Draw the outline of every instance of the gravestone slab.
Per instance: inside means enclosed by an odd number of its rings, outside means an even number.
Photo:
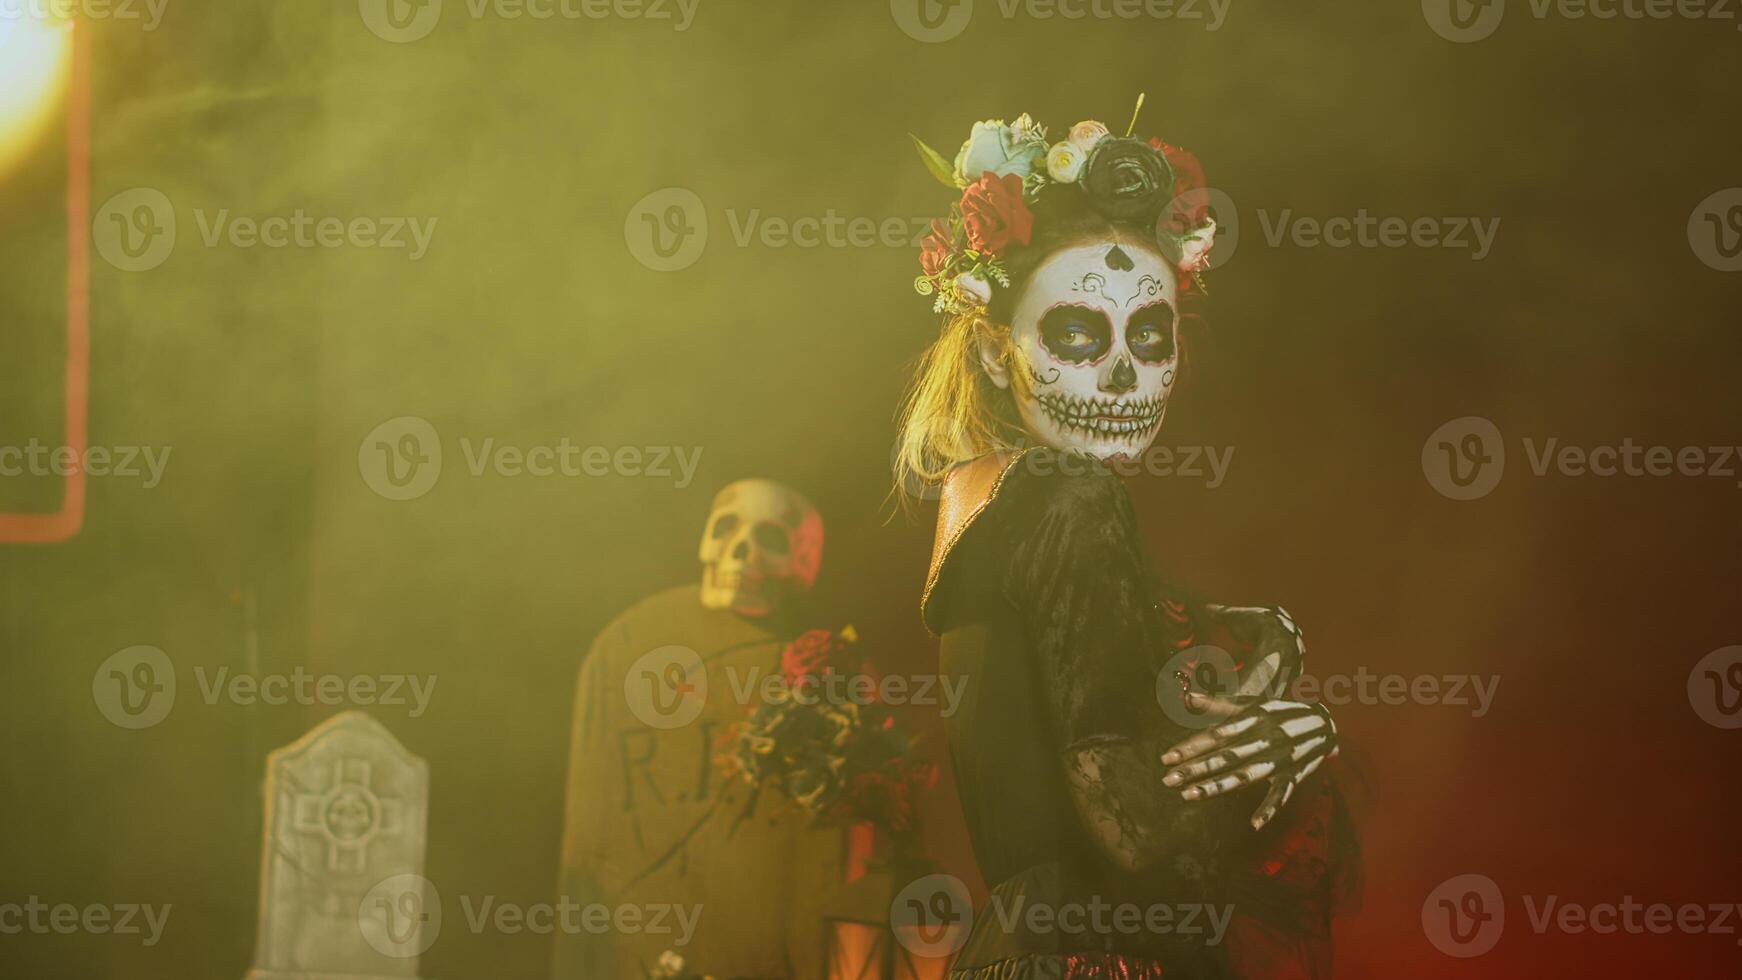
[[[255,960],[247,980],[352,980],[417,977],[419,954],[433,942],[440,923],[439,899],[422,875],[425,851],[428,784],[428,764],[408,752],[383,725],[361,711],[349,711],[327,719],[295,742],[271,753],[267,759],[265,832]]]

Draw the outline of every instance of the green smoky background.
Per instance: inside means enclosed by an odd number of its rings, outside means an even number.
[[[1191,148],[1238,212],[1238,251],[1209,276],[1211,303],[1160,443],[1235,449],[1227,480],[1134,479],[1148,544],[1167,573],[1219,601],[1285,603],[1303,625],[1317,671],[1501,675],[1492,713],[1356,704],[1338,710],[1369,869],[1364,909],[1338,928],[1342,976],[1452,976],[1465,967],[1421,938],[1421,897],[1450,875],[1484,870],[1510,891],[1692,902],[1734,897],[1737,740],[1688,710],[1687,671],[1705,652],[1738,640],[1736,480],[1535,477],[1520,440],[1719,447],[1739,440],[1737,276],[1705,265],[1689,244],[1689,216],[1710,193],[1742,183],[1735,21],[1539,17],[1517,2],[1490,38],[1459,44],[1437,35],[1420,4],[1234,2],[1196,17],[1049,17],[983,0],[953,37],[918,39],[905,0],[704,0],[670,17],[536,18],[449,0],[419,37],[428,8],[346,2],[167,2],[160,25],[91,20],[91,215],[122,191],[152,187],[174,204],[178,241],[158,267],[130,272],[90,252],[90,444],[170,449],[161,481],[91,477],[82,530],[64,543],[0,545],[0,902],[170,902],[161,943],[105,935],[0,935],[0,973],[16,977],[241,978],[251,962],[260,863],[263,757],[337,709],[205,702],[194,672],[434,675],[428,711],[370,710],[432,768],[427,874],[446,893],[553,902],[573,678],[591,637],[636,598],[698,577],[694,550],[714,490],[739,476],[772,476],[808,493],[828,522],[818,605],[894,670],[925,671],[935,649],[916,619],[932,513],[890,500],[892,419],[912,362],[937,326],[913,288],[916,229],[951,200],[919,163],[908,133],[949,152],[978,120],[1030,113],[1057,134],[1084,117],[1121,129],[1145,92],[1138,132]],[[0,446],[62,437],[66,254],[66,129],[54,124],[0,181]],[[1714,975],[1735,951],[1720,937],[1538,937],[1518,926],[1482,966],[1506,976],[1602,968]],[[1279,221],[1371,215],[1499,220],[1491,249],[1315,247],[1266,240]],[[465,447],[678,447],[701,455],[691,476],[472,475]],[[1487,417],[1508,437],[1507,477],[1483,500],[1449,501],[1423,479],[1423,440],[1450,418]],[[162,724],[132,732],[95,708],[92,674],[116,650],[161,647],[178,667],[178,702]],[[419,221],[427,248],[236,246],[213,222],[309,216]],[[445,453],[440,481],[416,499],[393,500],[371,488],[359,455],[376,426],[409,415],[434,427]],[[468,932],[453,906],[422,976],[544,978],[550,937]],[[646,257],[677,187],[701,202],[706,246],[680,269]],[[908,229],[894,240],[785,244],[768,224],[830,217]],[[946,781],[926,806],[933,855],[979,887]],[[53,510],[60,479],[0,476],[0,512]]]

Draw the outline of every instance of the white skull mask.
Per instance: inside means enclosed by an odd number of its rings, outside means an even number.
[[[1173,268],[1152,248],[1107,239],[1062,249],[1046,257],[1032,273],[1018,297],[1012,315],[1009,362],[987,363],[988,372],[1000,387],[1010,386],[1023,424],[1036,442],[1058,449],[1078,451],[1102,460],[1137,456],[1149,447],[1160,427],[1178,367],[1175,305],[1178,287]]]
[[[698,550],[703,569],[700,601],[708,609],[729,609],[741,615],[758,617],[772,614],[812,587],[819,570],[824,531],[820,515],[802,495],[779,483],[763,479],[745,479],[729,484],[716,495]]]

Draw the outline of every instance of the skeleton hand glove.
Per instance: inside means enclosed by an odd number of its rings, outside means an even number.
[[[1240,640],[1251,645],[1253,663],[1231,700],[1188,692],[1188,704],[1231,718],[1177,744],[1162,756],[1162,765],[1173,767],[1163,778],[1164,785],[1180,788],[1186,801],[1204,800],[1260,780],[1270,780],[1271,786],[1251,821],[1255,830],[1264,827],[1289,800],[1295,788],[1338,751],[1338,736],[1329,710],[1322,705],[1297,702],[1269,696],[1283,692],[1298,673],[1305,646],[1298,629],[1285,611],[1208,607],[1211,614],[1224,621]]]
[[[1203,607],[1211,617],[1227,626],[1236,639],[1250,650],[1247,658],[1252,666],[1242,672],[1236,695],[1242,697],[1257,697],[1267,694],[1283,695],[1290,684],[1299,676],[1304,655],[1304,640],[1299,629],[1283,608],[1231,607],[1211,604]]]

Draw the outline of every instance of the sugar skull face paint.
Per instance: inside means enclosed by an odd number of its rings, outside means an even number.
[[[1108,240],[1067,247],[1047,257],[1033,272],[1016,301],[1011,327],[1011,360],[1008,382],[1024,425],[1036,443],[1107,459],[1141,454],[1151,444],[1160,426],[1177,371],[1176,280],[1172,268],[1153,249]]]

